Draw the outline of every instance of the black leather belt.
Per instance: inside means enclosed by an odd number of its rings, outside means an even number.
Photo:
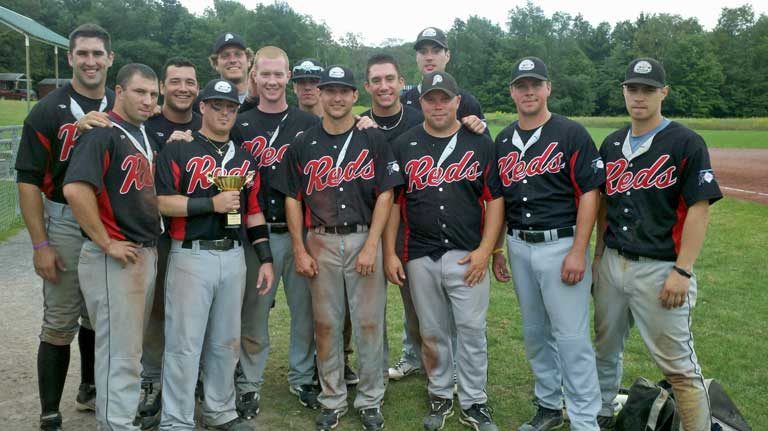
[[[561,238],[574,237],[574,227],[567,227],[565,228],[560,228],[547,231],[532,231],[518,230],[518,238],[526,242],[533,243],[539,243],[552,240],[551,232],[556,234],[557,239]],[[547,236],[546,233],[550,233],[549,239]]]
[[[288,233],[289,231],[287,224],[288,223],[270,223],[268,224],[269,232],[272,233],[279,234]]]
[[[312,228],[313,231],[317,233],[336,234],[343,235],[360,232],[368,232],[368,226],[362,225],[350,225],[346,226],[342,225],[340,226],[317,226]]]
[[[628,260],[635,261],[639,261],[640,259],[640,255],[626,251],[627,250],[620,250],[620,249],[616,251],[619,255],[627,259]]]
[[[223,239],[213,240],[184,240],[181,247],[185,249],[194,249],[194,243],[197,242],[200,250],[204,250],[227,251],[240,246],[240,242],[236,240],[228,238]]]

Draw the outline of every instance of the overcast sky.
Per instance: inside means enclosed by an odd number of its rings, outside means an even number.
[[[359,34],[365,44],[376,45],[388,38],[393,38],[412,41],[421,29],[428,26],[437,26],[447,31],[456,17],[465,20],[472,14],[487,18],[504,27],[508,11],[518,6],[525,6],[526,0],[506,0],[488,1],[482,0],[454,2],[445,2],[410,0],[367,1],[359,2],[337,2],[325,0],[289,0],[288,4],[299,13],[311,16],[317,22],[326,22],[336,39],[349,32]],[[536,0],[535,4],[542,8],[547,17],[560,10],[575,16],[580,13],[593,25],[606,21],[612,24],[624,20],[634,20],[641,12],[678,14],[684,17],[695,16],[706,29],[713,29],[723,7],[735,8],[745,4],[744,0],[721,0],[717,1],[695,0],[646,0],[637,2],[623,1],[574,1]],[[213,5],[213,0],[180,0],[191,12],[199,14]],[[768,13],[768,1],[751,2],[756,15]],[[259,3],[271,4],[272,1],[239,0],[251,10]]]

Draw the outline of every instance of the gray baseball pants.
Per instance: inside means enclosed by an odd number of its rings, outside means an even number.
[[[549,409],[560,410],[564,396],[572,431],[599,430],[596,419],[600,406],[600,396],[594,355],[589,332],[589,309],[591,274],[588,255],[583,280],[575,285],[567,285],[561,279],[561,264],[573,245],[573,238],[562,238],[549,242],[529,243],[507,234],[510,264],[523,322],[523,331],[526,354],[535,377],[535,392],[539,405]]]
[[[153,304],[148,323],[144,335],[142,361],[142,383],[151,383],[155,385],[161,385],[162,381],[161,376],[162,361],[164,346],[164,323],[165,279],[167,264],[171,241],[170,237],[165,234],[158,238],[157,250],[158,258]]]
[[[140,394],[140,380],[143,333],[152,305],[156,268],[157,253],[154,247],[139,247],[137,261],[123,268],[121,263],[108,256],[93,242],[85,240],[80,255],[78,269],[81,288],[95,331],[95,369],[97,429],[113,431],[139,430],[133,423]]]
[[[43,321],[39,337],[41,341],[54,345],[63,346],[71,344],[79,329],[79,324],[91,330],[92,328],[78,278],[78,261],[84,240],[78,224],[73,215],[69,206],[46,199],[44,201],[46,230],[50,246],[54,248],[63,262],[66,269],[58,272],[59,281],[55,284],[43,279]]]
[[[201,412],[206,425],[221,425],[238,417],[235,407],[235,390],[233,377],[240,350],[241,310],[246,278],[244,253],[242,245],[226,251],[200,250],[198,242],[194,241],[191,249],[181,248],[182,242],[174,240],[169,254],[165,300],[165,349],[163,357],[163,380],[161,430],[194,430],[195,388],[202,355],[202,371],[201,376],[204,387],[204,396],[201,406]]]
[[[264,381],[264,372],[270,349],[268,320],[271,306],[275,298],[281,277],[291,317],[290,332],[288,382],[291,386],[311,384],[313,379],[315,346],[314,337],[314,324],[312,316],[312,301],[307,279],[296,273],[290,233],[271,233],[269,239],[274,261],[273,266],[276,278],[269,294],[260,296],[256,285],[260,263],[253,249],[246,250],[247,281],[242,310],[242,328],[240,361],[236,381],[238,393],[259,392]]]
[[[453,383],[454,360],[457,376],[459,401],[462,408],[467,410],[473,404],[487,403],[486,385],[488,361],[486,331],[486,319],[489,302],[490,280],[487,274],[483,280],[473,287],[467,286],[463,280],[467,266],[458,264],[459,260],[470,252],[461,250],[450,250],[435,262],[427,256],[409,261],[406,265],[406,273],[411,286],[410,290],[418,319],[422,344],[422,360],[428,379],[428,391],[430,396],[446,399],[453,399]],[[455,356],[450,327],[455,323],[457,339]]]
[[[353,407],[362,409],[380,406],[384,395],[384,383],[382,370],[383,356],[383,330],[386,299],[386,285],[380,245],[377,254],[374,274],[363,277],[354,269],[357,257],[367,237],[367,231],[341,235],[310,231],[306,238],[307,250],[318,263],[318,274],[309,280],[314,315],[318,370],[322,391],[318,398],[323,408],[336,409],[347,406],[347,390],[344,378],[343,329],[346,311],[344,296],[346,290],[350,310],[353,335],[356,344],[359,381]]]
[[[691,330],[692,315],[697,295],[697,285],[695,276],[691,279],[687,299],[681,307],[670,309],[663,308],[658,297],[666,279],[672,270],[673,262],[640,257],[638,261],[628,260],[613,249],[607,247],[598,267],[598,278],[594,292],[597,366],[602,396],[602,408],[599,414],[609,416],[613,414],[613,401],[618,391],[622,375],[622,355],[625,341],[633,324],[637,327],[644,342],[655,362],[672,386],[683,427],[687,431],[709,431],[711,424],[711,412],[702,374],[693,345],[693,336]]]

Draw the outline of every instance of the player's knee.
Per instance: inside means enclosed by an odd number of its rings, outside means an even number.
[[[78,327],[72,328],[61,329],[44,326],[41,331],[39,339],[43,342],[58,346],[65,346],[71,344],[78,332]]]

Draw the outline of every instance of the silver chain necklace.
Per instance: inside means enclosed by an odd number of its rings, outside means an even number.
[[[385,126],[380,124],[377,120],[372,107],[371,110],[371,115],[373,120],[379,125],[379,129],[386,131],[392,130],[399,126],[404,116],[404,111],[405,111],[404,107],[401,106],[400,115],[398,121],[392,126]]]

